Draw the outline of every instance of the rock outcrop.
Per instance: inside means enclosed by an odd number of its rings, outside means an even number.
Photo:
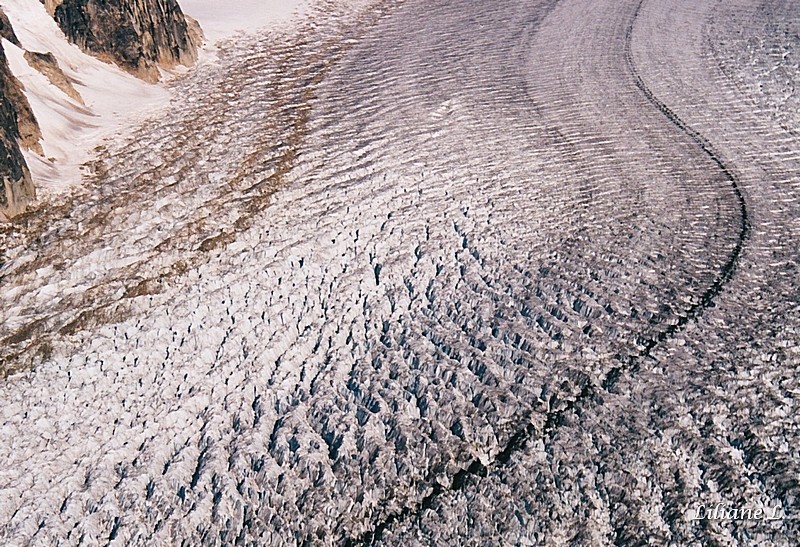
[[[0,177],[2,184],[0,191],[0,219],[7,219],[23,211],[28,203],[36,197],[30,174],[20,149],[20,144],[32,148],[39,146],[40,132],[27,100],[22,92],[21,85],[9,69],[4,50],[0,46]]]
[[[48,13],[52,16],[54,16],[55,10],[62,2],[64,0],[41,0],[45,7]]]
[[[168,69],[178,65],[191,66],[196,60],[197,47],[202,38],[196,23],[184,16],[176,0],[62,0],[43,0],[62,30],[69,39],[88,52],[104,60],[111,61],[128,71],[148,81],[159,80],[159,66]]]
[[[16,35],[12,25],[6,14],[0,8],[0,38],[5,38],[10,42],[18,46],[20,45],[19,41]]]
[[[63,71],[59,65],[55,56],[49,52],[46,53],[27,51],[23,54],[25,59],[30,66],[48,78],[49,81],[67,95],[81,104],[85,104],[82,97],[73,84],[74,83]]]

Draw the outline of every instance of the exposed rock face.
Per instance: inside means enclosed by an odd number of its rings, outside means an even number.
[[[35,196],[35,192],[28,169],[19,147],[20,140],[25,146],[37,146],[41,135],[27,100],[21,90],[20,83],[10,72],[4,50],[0,46],[0,178],[2,182],[0,189],[0,219],[9,218],[23,211],[25,207]]]
[[[148,81],[156,81],[159,77],[158,67],[170,68],[179,64],[189,66],[196,62],[196,50],[201,38],[198,34],[197,27],[188,21],[175,0],[63,0],[44,0],[45,6],[53,11],[55,19],[68,38],[87,51],[103,59],[112,61],[132,73]]]
[[[4,38],[14,44],[18,46],[20,45],[19,41],[9,20],[6,14],[0,8],[0,38]]]
[[[62,0],[41,0],[45,7],[48,13],[53,16],[57,7],[64,1]]]
[[[67,95],[82,104],[85,104],[80,94],[74,86],[72,81],[68,78],[59,65],[57,60],[52,53],[45,53],[26,51],[24,56],[29,65],[44,75],[51,83],[57,87]]]

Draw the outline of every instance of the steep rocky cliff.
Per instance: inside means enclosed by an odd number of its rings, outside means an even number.
[[[0,8],[0,37],[6,39],[12,43],[18,46],[20,45],[19,41],[9,20],[7,16],[4,11]]]
[[[40,137],[39,130],[27,100],[21,90],[19,82],[10,72],[4,50],[0,45],[0,178],[2,182],[0,189],[0,219],[8,218],[22,211],[29,202],[36,196],[28,168],[20,151],[20,143],[29,147],[37,145]],[[4,14],[0,20],[5,20]]]
[[[67,37],[85,50],[105,60],[113,61],[123,68],[148,81],[156,81],[159,77],[158,67],[170,68],[179,65],[189,66],[195,63],[197,47],[201,40],[201,34],[196,23],[184,16],[176,0],[43,0],[44,5],[48,8]]]

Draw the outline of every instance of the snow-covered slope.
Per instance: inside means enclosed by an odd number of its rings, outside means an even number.
[[[0,5],[9,17],[21,44],[21,48],[3,39],[3,44],[12,72],[21,81],[43,134],[44,157],[32,152],[24,152],[40,198],[81,181],[81,165],[92,157],[95,149],[105,138],[119,133],[122,129],[168,104],[169,94],[163,86],[146,84],[111,64],[105,63],[85,53],[69,42],[38,0],[1,0]],[[84,104],[69,96],[28,64],[24,57],[24,50],[43,53],[52,52],[60,67],[82,97]]]

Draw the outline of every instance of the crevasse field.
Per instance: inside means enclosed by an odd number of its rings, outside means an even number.
[[[32,214],[5,231],[0,303],[3,368],[10,374],[0,387],[0,542],[4,545],[643,545],[796,545],[800,504],[800,376],[800,4],[786,0],[594,0],[389,0],[319,1],[290,29],[239,36],[217,45],[217,59],[172,82],[173,103],[126,137],[110,141],[83,186],[42,215]],[[769,507],[773,520],[694,520],[698,506]]]

